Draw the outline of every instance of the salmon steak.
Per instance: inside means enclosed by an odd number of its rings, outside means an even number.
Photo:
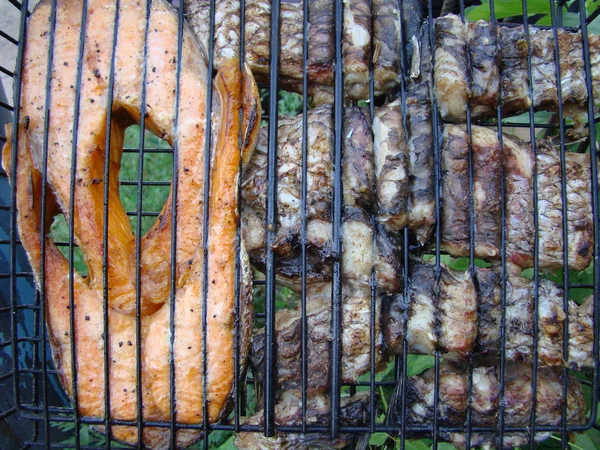
[[[178,429],[173,437],[168,426],[145,426],[146,421],[173,421],[178,425],[220,421],[230,412],[235,383],[236,357],[243,375],[252,329],[251,274],[243,243],[238,247],[238,182],[242,165],[248,161],[256,143],[261,114],[258,90],[249,69],[235,57],[224,61],[212,84],[212,97],[205,53],[187,25],[179,29],[177,11],[164,1],[88,0],[86,17],[83,0],[42,0],[29,18],[23,61],[21,95],[17,129],[8,126],[2,161],[16,192],[18,230],[42,296],[52,356],[62,384],[81,416],[121,422],[108,430],[112,439],[149,448],[185,447],[201,436],[200,429]],[[145,128],[168,142],[173,149],[174,174],[170,193],[155,225],[137,241],[119,197],[119,173],[126,127],[139,123],[143,113]],[[85,278],[73,270],[49,234],[53,218],[61,213],[73,227],[74,242],[82,251],[89,271]],[[213,104],[211,117],[206,116],[208,100]],[[204,151],[210,133],[210,156]],[[205,188],[211,201],[205,205]]]

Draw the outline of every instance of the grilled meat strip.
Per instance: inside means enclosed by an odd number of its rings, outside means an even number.
[[[371,55],[372,23],[370,3],[369,0],[347,0],[344,5],[343,27],[344,27],[342,47],[344,62],[344,74],[345,94],[351,100],[369,99],[369,63]]]
[[[375,197],[375,176],[373,162],[373,143],[370,120],[365,111],[359,108],[346,108],[344,119],[346,133],[342,171],[344,212],[342,217],[343,275],[348,279],[370,284],[371,269],[375,266],[378,287],[393,293],[399,289],[399,263],[391,236],[377,223],[371,225],[370,216]],[[324,105],[309,111],[307,157],[307,278],[309,282],[330,280],[333,249],[331,206],[333,187],[333,131],[331,106]],[[280,119],[278,134],[278,219],[277,234],[271,247],[278,256],[278,276],[289,283],[300,284],[302,269],[301,251],[302,145],[302,115]],[[252,262],[260,268],[266,264],[266,232],[265,228],[267,183],[267,134],[264,128],[259,137],[258,147],[244,175],[242,195],[244,202],[242,211],[243,233]],[[373,233],[377,233],[376,244],[373,248]]]
[[[475,255],[480,258],[494,260],[500,258],[501,230],[501,193],[502,155],[496,131],[482,127],[471,126],[471,141],[464,126],[446,125],[444,129],[444,138],[442,152],[442,222],[441,226],[442,238],[441,247],[454,256],[469,256],[469,251],[471,196],[469,189],[469,153],[472,149],[473,175],[473,202]]]
[[[536,408],[536,425],[561,425],[563,404],[567,405],[567,424],[581,424],[585,422],[586,404],[581,385],[575,376],[569,374],[567,400],[562,397],[562,387],[563,379],[562,370],[546,368],[540,368],[537,373]],[[533,393],[532,385],[533,375],[531,364],[508,364],[505,370],[504,409],[505,423],[507,427],[529,427]],[[461,426],[467,418],[468,383],[466,370],[445,361],[440,367],[439,388],[438,419],[441,425]],[[497,424],[500,411],[500,375],[498,366],[481,366],[473,369],[472,421],[473,426],[492,427]],[[434,399],[435,369],[430,369],[424,373],[408,380],[408,420],[415,424],[430,423],[434,414]],[[497,440],[497,433],[473,433],[471,445],[495,447]],[[529,438],[528,434],[512,434],[505,437],[505,448],[526,444]],[[465,435],[461,433],[443,433],[444,438],[461,448],[465,446]],[[536,433],[535,440],[539,441],[549,438],[552,433]]]
[[[534,282],[525,278],[508,274],[506,279],[505,352],[507,360],[533,362],[533,353],[535,313]],[[538,361],[541,366],[563,366],[563,337],[566,315],[563,309],[564,292],[549,280],[540,279],[538,290]],[[479,319],[477,345],[478,353],[498,357],[501,351],[500,328],[502,313],[501,305],[502,297],[502,280],[499,268],[476,268],[479,302]]]
[[[569,366],[575,370],[580,370],[584,367],[594,367],[593,349],[594,341],[593,306],[593,295],[590,295],[579,307],[575,302],[569,301]]]
[[[192,245],[190,233],[202,235],[201,219],[204,205],[197,197],[204,179],[203,141],[205,136],[206,62],[189,29],[184,27],[182,53],[178,56],[178,23],[176,11],[164,1],[155,1],[148,12],[145,3],[124,0],[120,3],[118,41],[113,43],[116,7],[112,2],[89,1],[82,65],[81,99],[75,96],[76,72],[67,66],[77,59],[82,27],[82,1],[57,2],[50,103],[46,105],[45,84],[50,44],[49,35],[53,1],[40,2],[30,17],[23,69],[22,120],[17,129],[7,128],[7,142],[3,150],[3,168],[11,174],[11,158],[16,158],[15,188],[20,235],[40,291],[44,291],[48,335],[58,375],[69,397],[75,393],[73,360],[77,363],[78,414],[103,418],[106,395],[110,394],[112,419],[136,421],[138,408],[144,409],[144,420],[171,420],[168,358],[172,348],[177,369],[175,380],[178,423],[197,423],[202,421],[203,388],[209,394],[208,421],[213,422],[227,415],[233,380],[235,244],[238,220],[236,177],[243,154],[238,143],[240,127],[247,122],[247,109],[240,121],[241,97],[259,95],[250,72],[240,73],[238,60],[229,61],[215,79],[216,121],[223,124],[214,138],[210,218],[208,272],[218,283],[208,289],[207,332],[208,338],[207,359],[209,380],[204,380],[196,367],[202,363],[200,315],[195,327],[187,308],[191,304],[201,306],[203,252]],[[125,127],[139,121],[141,83],[144,63],[149,69],[146,81],[147,124],[154,133],[179,142],[179,167],[186,167],[178,176],[177,235],[177,257],[188,251],[184,269],[179,267],[175,296],[178,308],[185,309],[185,323],[175,314],[175,345],[169,346],[170,301],[171,272],[147,274],[148,279],[166,287],[166,295],[151,308],[140,307],[141,343],[136,338],[136,320],[127,304],[129,293],[116,273],[127,276],[128,239],[135,240],[118,198],[118,174]],[[69,270],[69,263],[47,233],[54,216],[70,212],[70,175],[72,148],[77,159],[74,232],[91,270],[87,279]],[[109,107],[113,109],[109,198],[108,287],[92,269],[102,266],[104,168],[106,155],[104,128]],[[250,269],[243,247],[241,251],[239,354],[242,369],[245,363],[252,321]],[[151,448],[166,448],[171,443],[169,430],[147,426],[140,437],[136,426],[115,425],[111,427],[112,438],[132,444],[140,443]],[[42,136],[45,123],[49,132],[45,218],[42,214]],[[142,246],[142,257],[160,265],[172,252],[156,253],[160,244]],[[175,65],[181,57],[180,92],[179,125],[175,128]],[[178,446],[187,446],[201,435],[197,430],[179,430],[174,438]],[[169,206],[163,219],[145,237],[151,244],[172,221]],[[108,104],[110,63],[116,45],[115,61],[120,70],[115,75],[113,104]],[[81,101],[77,146],[73,147],[73,110],[77,101]],[[103,323],[103,289],[109,289],[108,324]],[[141,361],[143,380],[138,379],[135,361]],[[17,133],[18,145],[12,148],[12,133]],[[143,405],[137,403],[139,383]],[[143,59],[145,43],[149,44],[147,58]],[[168,356],[155,357],[165,347]],[[103,358],[107,344],[110,360]],[[52,111],[51,117],[45,117],[45,110]],[[194,248],[180,250],[179,245]],[[250,134],[259,132],[256,125]]]
[[[554,43],[552,30],[541,30],[533,27],[529,29],[529,36],[531,48],[532,85],[533,91],[533,100],[535,108],[544,109],[557,105],[558,101],[557,94],[556,71],[554,63]]]
[[[468,71],[466,48],[466,33],[465,26],[459,17],[453,14],[449,14],[435,20],[434,67],[434,82],[436,98],[440,114],[444,121],[458,123],[463,123],[466,119],[466,109],[470,91],[468,81]]]
[[[393,0],[375,0],[372,2],[373,8],[373,73],[375,93],[385,93],[390,94],[400,83],[400,74],[401,68],[400,55],[401,37],[399,3]]]
[[[470,272],[463,273],[449,269],[441,264],[440,280],[436,283],[435,266],[427,263],[414,262],[409,269],[410,282],[407,300],[400,294],[385,298],[383,302],[383,330],[387,347],[396,354],[402,353],[402,339],[406,338],[409,352],[419,354],[433,354],[437,348],[448,358],[464,357],[474,349],[477,335],[477,294]],[[407,335],[403,336],[405,315],[408,321],[406,325]]]
[[[519,114],[529,109],[531,105],[531,99],[529,95],[529,83],[527,57],[528,51],[528,46],[522,26],[513,28],[509,27],[500,27],[498,31],[498,39],[499,59],[501,75],[501,93],[503,114],[508,115],[515,114]]]
[[[378,220],[390,231],[398,232],[408,224],[409,177],[408,172],[408,144],[404,127],[400,101],[397,100],[389,104],[375,109],[375,117],[373,123],[376,187]]]
[[[468,24],[467,37],[467,44],[471,66],[471,114],[473,118],[486,117],[492,117],[496,114],[499,97],[500,76],[498,62],[497,32],[495,28],[487,22],[480,20]]]
[[[327,433],[309,433],[305,434],[276,432],[275,436],[266,438],[263,432],[244,432],[237,434],[234,442],[237,448],[252,450],[267,450],[272,449],[287,450],[323,448],[334,449],[345,448],[358,437],[355,433],[341,433],[339,437],[334,439]],[[342,426],[363,426],[368,420],[370,400],[368,392],[359,392],[349,397],[342,397],[340,403],[340,421]],[[275,423],[279,426],[300,426],[302,422],[302,395],[300,390],[289,390],[283,392],[279,401],[275,406]],[[307,398],[306,422],[308,426],[322,426],[327,423],[330,417],[329,395],[320,394]],[[262,410],[244,421],[245,425],[264,425],[264,415]]]
[[[352,282],[342,284],[341,311],[342,318],[341,343],[341,377],[344,383],[356,383],[360,376],[370,371],[371,315],[371,289]],[[329,388],[331,360],[331,329],[332,287],[331,283],[315,283],[307,286],[307,375],[307,394],[310,396],[327,392]],[[277,373],[276,377],[278,389],[285,391],[293,389],[300,389],[302,385],[302,349],[301,345],[302,317],[300,309],[276,311],[275,338],[277,353]],[[265,332],[263,328],[253,337],[251,355],[258,383],[262,383]],[[375,354],[376,370],[384,369],[388,359],[382,345],[382,337],[378,321],[376,321],[375,334]],[[377,297],[375,304],[375,316],[380,317],[380,301]]]
[[[419,45],[414,47],[420,50],[413,53],[413,61],[411,66],[419,69],[417,74],[409,79],[406,87],[407,91],[406,99],[407,105],[407,133],[409,149],[409,228],[416,236],[416,240],[422,246],[430,240],[436,218],[435,213],[434,161],[434,154],[431,99],[432,88],[431,69],[431,50],[428,33],[428,26],[427,21],[421,29],[419,37]]]
[[[554,147],[551,141],[540,141],[537,148],[538,198],[539,228],[539,253],[540,267],[550,270],[554,270],[563,267],[563,229],[562,194],[561,179],[562,181],[560,150]],[[568,260],[569,268],[576,270],[584,270],[591,262],[593,251],[593,220],[591,207],[592,201],[590,159],[589,154],[582,154],[567,152],[565,156],[566,167],[565,176],[567,207]]]
[[[469,146],[472,150],[473,166],[473,192],[475,257],[496,261],[500,258],[501,230],[501,186],[502,164],[504,164],[506,185],[506,245],[508,262],[520,269],[533,267],[533,250],[535,242],[533,185],[534,179],[534,153],[530,145],[510,135],[503,135],[503,156],[496,132],[483,127],[471,126],[472,143],[463,126],[445,125],[441,158],[442,170],[442,200],[441,247],[452,256],[468,256],[470,231]],[[563,267],[562,192],[560,151],[553,147],[551,139],[537,142],[537,183],[539,239],[539,268],[549,271]],[[593,230],[591,204],[591,175],[589,155],[566,152],[565,156],[566,164],[566,191],[568,214],[568,264],[571,269],[583,270],[592,262]]]
[[[308,65],[309,95],[315,95],[333,84],[334,37],[333,32],[334,24],[333,19],[334,5],[332,0],[309,0]],[[279,78],[281,87],[297,92],[302,92],[303,66],[303,1],[282,1],[280,8],[280,65]],[[266,0],[250,0],[245,3],[244,51],[246,60],[258,82],[269,82],[271,12],[271,2]],[[215,30],[215,67],[218,68],[223,55],[238,54],[240,45],[239,40],[240,33],[239,24],[240,5],[238,0],[229,0],[216,3]],[[206,0],[186,0],[185,4],[190,23],[199,41],[209,50],[209,36],[210,2]]]

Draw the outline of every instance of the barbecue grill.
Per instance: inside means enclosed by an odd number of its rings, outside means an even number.
[[[326,433],[334,437],[342,433],[353,433],[364,444],[372,433],[386,433],[398,439],[399,448],[404,449],[409,439],[426,438],[436,449],[444,432],[464,432],[468,449],[474,432],[496,432],[500,448],[507,433],[526,433],[534,446],[536,432],[547,431],[556,434],[563,448],[568,448],[569,434],[600,427],[596,420],[600,378],[598,351],[600,342],[600,263],[592,264],[584,283],[578,273],[567,270],[568,254],[564,251],[565,268],[557,276],[564,291],[564,310],[568,311],[569,293],[574,290],[594,292],[594,367],[580,374],[581,382],[589,392],[592,406],[585,424],[568,424],[566,403],[563,407],[561,424],[549,426],[536,424],[535,401],[528,427],[507,427],[502,400],[498,423],[488,429],[472,424],[473,366],[468,369],[468,409],[466,422],[460,428],[441,425],[437,412],[430,424],[416,425],[407,421],[407,380],[411,372],[412,360],[405,340],[403,353],[383,377],[375,371],[375,333],[371,333],[371,371],[361,382],[349,386],[343,383],[341,373],[341,307],[343,288],[341,271],[343,191],[342,178],[344,89],[342,48],[343,2],[335,1],[334,168],[335,173],[332,217],[334,254],[332,276],[330,414],[327,423],[311,424],[307,418],[307,363],[306,280],[307,113],[309,109],[307,67],[308,37],[304,32],[304,75],[301,113],[303,117],[302,152],[302,281],[299,307],[303,313],[302,340],[302,424],[298,426],[279,426],[275,423],[276,381],[275,315],[279,288],[276,278],[278,260],[274,252],[268,246],[265,273],[254,280],[255,292],[264,292],[264,310],[257,304],[256,318],[265,322],[264,403],[264,425],[248,425],[243,423],[247,408],[253,406],[256,376],[250,371],[243,380],[239,360],[236,356],[233,412],[226,423],[209,424],[206,413],[202,425],[177,424],[171,401],[171,422],[149,422],[144,420],[142,405],[138,403],[137,420],[130,422],[111,418],[109,410],[110,399],[106,398],[104,419],[81,416],[77,411],[77,383],[72,404],[65,394],[52,361],[45,323],[45,294],[36,290],[34,276],[20,242],[17,226],[16,196],[5,173],[0,172],[0,291],[0,390],[0,444],[1,448],[112,448],[110,432],[105,440],[89,438],[89,426],[132,425],[141,428],[149,425],[168,428],[172,431],[171,445],[175,443],[174,430],[186,428],[203,430],[204,449],[213,444],[217,432],[259,432],[271,437],[276,433]],[[274,240],[277,224],[277,146],[279,99],[280,1],[273,1],[271,19],[270,84],[259,86],[263,93],[263,117],[268,127],[267,243]],[[137,144],[124,149],[125,157],[138,160],[136,180],[121,182],[135,191],[136,204],[128,213],[137,229],[136,246],[139,258],[140,238],[145,218],[158,216],[158,212],[145,209],[147,198],[170,185],[170,180],[149,179],[146,169],[159,155],[172,161],[172,177],[177,177],[176,148],[150,144],[144,133],[140,133]],[[18,48],[16,62],[1,56],[0,71],[14,79],[13,92],[0,101],[0,122],[17,124],[19,120],[22,63],[27,19],[31,9],[28,0],[4,0],[7,8],[15,8],[20,14],[19,35],[11,36],[0,29],[0,37]],[[548,0],[549,16],[555,40],[559,29],[581,32],[587,83],[589,124],[596,124],[593,103],[588,25],[600,15],[600,7],[590,12],[583,1],[574,1],[568,8],[580,18],[579,25],[563,24],[566,2]],[[501,146],[504,128],[525,129],[535,149],[538,132],[558,135],[564,168],[564,152],[574,147],[565,139],[571,125],[565,120],[559,88],[559,111],[551,120],[531,109],[524,120],[505,119],[500,106],[496,119],[486,123],[496,127]],[[440,249],[441,188],[442,172],[440,162],[441,140],[436,101],[432,95],[434,129],[436,214],[435,245],[429,252],[438,274],[444,254]],[[359,391],[369,392],[369,418],[363,426],[349,426],[341,423],[340,408],[342,395],[354,395]],[[592,192],[598,194],[596,126],[589,126],[589,137],[578,144],[576,151],[589,151],[591,155]],[[408,275],[413,249],[408,229],[404,229],[402,250],[404,294],[408,292],[411,281]],[[75,271],[77,250],[71,221],[67,238],[57,242],[69,256],[69,271]],[[594,260],[600,255],[600,222],[598,195],[593,195],[594,235]],[[505,390],[505,315],[501,320],[502,352],[499,358],[501,401]],[[470,253],[467,264],[473,273],[478,262],[474,254],[474,207],[471,199],[470,216]],[[536,17],[528,15],[528,2],[523,0],[523,16],[506,18],[503,23],[523,23],[529,40],[528,27]],[[439,14],[441,4],[428,0],[427,10],[430,43],[435,39],[432,18]],[[565,173],[562,169],[563,239],[567,249],[567,209]],[[436,351],[432,364],[436,372],[434,394],[435,406],[439,400],[440,351]],[[371,118],[380,99],[375,98],[371,63],[369,110]],[[181,52],[185,11],[182,4],[174,2],[179,12],[179,48]],[[444,2],[445,11],[453,10],[465,19],[465,3]],[[506,235],[502,231],[502,279],[506,288]],[[532,276],[536,298],[541,274],[536,256]],[[406,118],[406,77],[402,76],[399,95]],[[376,282],[374,272],[371,278],[371,311],[375,311]],[[496,15],[497,4],[493,0],[488,6],[492,24],[500,20]],[[211,1],[210,35],[214,31],[215,1]],[[466,133],[471,134],[471,107],[467,105]],[[533,390],[535,394],[538,365],[536,356],[533,363]],[[213,44],[207,49],[209,72],[213,67]],[[104,319],[107,324],[108,292],[104,288]],[[473,163],[470,159],[469,190],[473,194]],[[304,1],[304,29],[308,28],[308,4]],[[536,301],[534,343],[538,334],[538,305]],[[210,202],[208,182],[204,188],[205,205]],[[532,80],[531,54],[528,55],[528,74]],[[563,397],[567,395],[567,378],[563,376]],[[241,0],[242,30],[246,2]],[[502,289],[502,307],[506,307],[506,289]],[[371,314],[371,330],[375,329],[377,317]],[[138,339],[138,379],[140,375],[140,344]],[[407,67],[406,57],[401,49],[400,61]],[[205,152],[211,152],[209,136],[205,143]],[[207,117],[211,118],[211,103],[207,101]],[[505,209],[503,205],[501,221],[505,230]],[[173,250],[171,270],[175,273],[175,255]],[[241,55],[244,51],[244,33],[241,33]],[[80,78],[82,52],[80,48],[78,69]],[[556,62],[556,74],[560,85],[560,67]],[[111,87],[114,80],[114,57],[111,72]],[[108,212],[104,209],[105,237]],[[568,339],[564,339],[564,353],[568,352]],[[142,110],[140,128],[144,129],[144,114]],[[108,364],[104,364],[105,376],[108,380]],[[107,164],[103,178],[109,178]],[[73,305],[73,284],[69,291]],[[177,75],[182,68],[178,57]],[[235,304],[239,308],[239,288]],[[174,376],[169,391],[174,392]],[[254,300],[262,305],[261,295]],[[172,243],[178,238],[173,230]],[[14,149],[17,135],[12,136]],[[105,283],[109,276],[104,268]],[[208,93],[213,84],[209,78]],[[136,333],[140,333],[138,319]]]

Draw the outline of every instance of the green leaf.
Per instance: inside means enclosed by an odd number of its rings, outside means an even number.
[[[443,443],[438,443],[438,450],[456,450],[456,446],[455,448],[452,444],[441,442]],[[432,447],[433,449],[433,446]]]
[[[390,436],[386,433],[380,432],[378,432],[371,435],[369,442],[370,445],[381,446],[385,443]]]
[[[585,432],[585,434],[591,441],[594,444],[595,448],[600,448],[600,431],[597,430],[593,428],[591,428]]]
[[[576,438],[575,444],[570,444],[572,448],[574,448],[584,450],[596,450],[597,448],[592,440],[587,434],[578,434]]]
[[[411,377],[419,374],[435,365],[435,357],[428,355],[407,355],[407,376]]]
[[[220,446],[217,448],[220,450],[237,450],[237,448],[234,444],[234,436],[232,435],[231,437]]]
[[[405,449],[408,450],[429,450],[429,445],[428,445],[422,440],[407,441],[405,443]]]

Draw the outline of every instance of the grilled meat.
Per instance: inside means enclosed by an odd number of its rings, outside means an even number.
[[[437,103],[442,119],[449,122],[462,123],[466,120],[466,107],[470,92],[468,81],[468,71],[466,48],[466,33],[465,26],[459,17],[452,14],[435,19],[434,68],[434,84]]]
[[[428,25],[426,22],[420,30],[418,52],[414,52],[412,66],[419,69],[418,74],[408,80],[406,100],[407,104],[407,133],[409,149],[409,229],[416,235],[416,239],[419,244],[423,245],[430,240],[435,222],[435,201],[434,172],[434,155],[431,100],[432,85],[431,74],[431,49],[427,31]]]
[[[393,0],[375,0],[372,2],[373,8],[373,68],[374,88],[376,93],[391,93],[400,83],[400,74],[401,68],[400,55],[401,37],[399,3]]]
[[[506,283],[505,344],[505,353],[507,360],[533,362],[533,353],[535,310],[534,281],[507,273]],[[564,329],[566,317],[563,307],[564,291],[547,279],[540,279],[538,289],[538,363],[542,366],[560,366],[564,364],[563,355]],[[476,268],[476,274],[479,302],[479,315],[477,345],[478,353],[498,357],[501,351],[500,328],[502,316],[502,282],[500,268]],[[579,307],[574,301],[569,300],[569,364],[578,368],[591,366],[593,334],[592,329],[591,299]]]
[[[340,336],[341,342],[341,377],[344,383],[356,383],[360,376],[370,371],[371,315],[371,288],[349,282],[342,285],[341,304],[342,328]],[[330,365],[332,289],[331,283],[315,283],[307,286],[307,374],[307,395],[319,394],[328,391],[330,380]],[[302,318],[300,309],[282,310],[276,313],[275,338],[277,353],[277,373],[276,377],[278,389],[285,391],[292,389],[300,389],[302,385],[302,351],[301,342]],[[253,337],[251,358],[259,384],[262,384],[264,345],[264,328]],[[375,337],[375,358],[377,371],[383,369],[387,361],[382,345],[381,331],[376,320]],[[380,317],[380,299],[376,298],[374,316]]]
[[[442,169],[443,173],[442,186],[442,248],[454,256],[469,256],[469,251],[471,196],[469,189],[469,154],[472,149],[473,175],[473,193],[474,234],[475,256],[493,261],[500,257],[501,223],[501,193],[502,155],[496,132],[483,127],[471,126],[471,141],[463,126],[446,125],[444,129],[444,137],[442,153]]]
[[[324,88],[333,85],[333,61],[334,57],[333,22],[334,7],[332,0],[309,0],[308,65],[309,95],[317,95]],[[302,93],[303,66],[303,2],[283,1],[280,7],[280,84],[283,88]],[[250,0],[245,3],[244,53],[246,60],[258,82],[269,82],[271,12],[271,2],[264,0]],[[215,68],[218,68],[223,58],[238,55],[240,44],[240,6],[238,0],[228,0],[224,2],[217,2],[215,8],[215,28],[214,32]],[[209,36],[210,2],[206,0],[185,0],[189,21],[199,41],[204,45],[205,49],[209,50]]]
[[[522,26],[513,28],[509,27],[500,27],[498,39],[499,57],[501,76],[501,87],[502,109],[504,114],[508,115],[515,114],[519,114],[529,109],[531,105],[531,99],[529,93],[529,83],[527,59],[528,47],[524,32]]]
[[[535,236],[533,201],[533,185],[535,157],[530,145],[513,136],[503,135],[506,203],[505,210],[506,234],[506,254],[507,262],[519,268],[531,267],[534,245],[533,237]]]
[[[74,96],[77,73],[67,66],[76,60],[81,31],[82,2],[58,2],[50,103],[46,106],[45,85],[52,1],[40,2],[31,16],[23,69],[22,120],[17,129],[7,128],[8,139],[3,151],[3,167],[10,173],[12,156],[17,159],[16,194],[20,235],[36,277],[39,290],[44,292],[48,334],[57,372],[69,397],[74,395],[72,360],[77,363],[78,414],[103,418],[105,397],[110,393],[112,419],[136,420],[138,406],[144,410],[143,420],[170,420],[169,359],[170,271],[153,272],[165,262],[170,267],[170,242],[167,251],[156,241],[166,227],[171,235],[171,206],[165,206],[163,219],[142,239],[141,287],[148,284],[157,290],[141,303],[141,342],[136,342],[135,285],[126,279],[135,271],[135,259],[128,253],[135,239],[119,200],[118,174],[125,127],[140,120],[140,94],[144,63],[149,68],[146,83],[146,123],[154,133],[179,142],[177,224],[177,259],[187,255],[184,266],[177,267],[174,361],[178,369],[175,378],[178,423],[202,422],[203,387],[209,395],[208,421],[213,422],[227,415],[233,380],[235,244],[238,219],[235,178],[243,155],[238,143],[240,127],[248,123],[248,112],[245,105],[243,122],[239,114],[242,95],[259,96],[250,73],[240,74],[238,59],[227,62],[215,81],[216,121],[223,124],[214,139],[211,192],[213,201],[210,217],[208,272],[218,283],[208,289],[208,380],[203,380],[196,366],[202,364],[200,315],[190,315],[187,306],[201,306],[203,252],[197,252],[195,238],[202,242],[202,205],[200,190],[204,177],[203,143],[205,134],[206,62],[188,27],[183,30],[180,95],[189,101],[179,103],[179,126],[174,125],[176,99],[174,93],[178,35],[177,13],[165,1],[155,1],[148,13],[145,4],[126,0],[120,2],[116,65],[113,105],[107,101],[116,7],[111,2],[89,2],[79,99]],[[55,214],[70,214],[70,175],[72,148],[76,148],[77,165],[73,231],[89,265],[90,275],[85,279],[69,270],[69,264],[50,237],[45,237],[45,268],[42,274],[41,244]],[[109,194],[108,253],[108,335],[104,337],[102,259],[104,168],[106,155],[104,127],[109,106],[113,113]],[[242,247],[241,262],[239,358],[244,367],[252,321],[249,265]],[[136,426],[115,425],[111,427],[112,438],[134,444],[140,442],[151,448],[166,448],[170,442],[168,430],[147,426],[140,437]],[[42,163],[43,129],[47,119],[49,137],[46,217],[42,217]],[[197,430],[179,430],[176,437],[177,445],[187,445],[200,436]],[[73,113],[76,101],[81,101],[77,146],[73,147]],[[136,359],[141,360],[143,379],[142,405],[138,405]],[[149,18],[147,35],[148,53],[144,61],[145,28],[147,13]],[[71,280],[73,284],[73,309],[68,295]],[[12,149],[12,133],[17,133],[18,146]],[[256,126],[247,137],[250,144],[258,130]],[[104,367],[105,344],[111,358]],[[160,359],[154,358],[164,347],[167,355]],[[47,109],[53,112],[48,119],[44,114]],[[71,336],[71,319],[76,333]],[[186,316],[182,324],[182,307]]]
[[[358,435],[351,433],[341,433],[339,437],[334,440],[329,434],[321,433],[309,433],[305,434],[293,433],[277,433],[272,437],[265,437],[264,433],[255,433],[246,432],[237,434],[235,441],[236,447],[241,449],[258,450],[280,449],[285,450],[324,448],[346,448]],[[341,398],[340,413],[340,421],[343,426],[363,426],[368,419],[370,401],[368,392],[359,392],[352,396]],[[302,422],[302,396],[300,390],[288,390],[283,393],[280,400],[275,406],[275,421],[278,426],[300,426]],[[320,394],[307,398],[306,422],[308,426],[322,426],[328,422],[330,417],[329,395]],[[264,421],[263,410],[243,421],[247,425],[263,425]]]
[[[342,173],[344,210],[342,219],[343,271],[345,279],[358,281],[366,285],[370,284],[371,270],[375,266],[378,287],[390,292],[399,290],[399,263],[391,237],[377,224],[372,224],[370,220],[375,196],[375,176],[373,162],[373,141],[369,117],[363,109],[346,107],[344,119],[346,133]],[[326,281],[331,279],[331,262],[333,258],[333,230],[330,216],[333,187],[333,131],[331,106],[321,106],[309,111],[307,157],[307,281]],[[277,234],[271,247],[278,256],[278,276],[291,284],[299,284],[302,271],[301,249],[302,147],[302,115],[280,119],[278,134],[278,219]],[[262,269],[266,262],[266,233],[265,229],[267,182],[267,134],[265,128],[260,134],[257,150],[244,175],[242,195],[244,202],[242,211],[243,233],[253,263]],[[374,232],[378,235],[373,248]]]
[[[545,109],[558,104],[556,77],[556,70],[554,62],[554,43],[552,30],[541,30],[533,27],[529,29],[529,36],[531,48],[532,83],[534,108]]]
[[[458,426],[462,425],[466,419],[468,397],[467,370],[449,362],[445,362],[440,365],[439,386],[438,421],[441,425]],[[504,392],[505,412],[505,424],[509,427],[525,427],[529,425],[533,393],[532,384],[533,374],[531,365],[522,363],[509,363],[505,370],[505,388]],[[477,426],[493,426],[498,422],[500,389],[499,383],[500,377],[499,366],[481,366],[473,369],[472,425]],[[561,423],[562,408],[565,401],[562,395],[562,369],[540,368],[537,374],[537,392],[536,425],[557,425]],[[415,424],[430,423],[435,413],[433,392],[435,379],[435,369],[430,369],[425,372],[410,379],[407,386],[408,406],[408,420]],[[585,419],[586,405],[581,385],[574,375],[568,376],[567,420],[569,424],[581,424]],[[490,432],[488,439],[495,438]],[[538,436],[545,438],[549,436]]]
[[[463,273],[448,269],[442,264],[439,281],[436,281],[435,266],[430,264],[414,262],[409,269],[410,283],[408,290],[408,297],[406,301],[401,294],[385,298],[383,304],[383,328],[387,347],[394,353],[401,353],[404,329],[405,315],[408,321],[406,325],[407,335],[408,352],[419,354],[433,354],[437,348],[448,358],[462,357],[473,350],[477,335],[477,297],[474,283],[469,272]]]
[[[369,99],[369,63],[371,55],[372,23],[370,3],[369,0],[347,0],[344,5],[344,16],[342,49],[344,61],[344,74],[345,94],[351,100]]]
[[[543,269],[554,270],[563,267],[563,246],[567,249],[569,268],[576,270],[584,270],[590,264],[593,252],[593,222],[591,206],[592,201],[590,159],[589,154],[565,153],[565,176],[567,207],[568,233],[568,245],[564,245],[563,240],[563,211],[561,182],[562,178],[562,166],[560,156],[560,150],[555,148],[550,141],[539,141],[537,151],[539,238],[539,255],[540,265]]]
[[[594,367],[593,348],[594,342],[593,295],[591,295],[578,307],[575,302],[571,301],[569,303],[569,366],[575,370],[580,370],[584,367]]]
[[[498,62],[497,32],[493,25],[481,20],[480,21],[468,23],[467,38],[467,46],[470,58],[471,68],[471,113],[473,118],[486,117],[494,117],[497,111],[500,88],[500,76]]]
[[[373,122],[376,186],[378,214],[378,219],[388,230],[398,232],[408,224],[408,191],[409,187],[408,164],[408,145],[404,128],[400,100],[391,103],[375,109],[375,118]]]
[[[417,78],[420,72],[421,56],[422,39],[428,39],[427,34],[423,34],[424,30],[428,29],[429,22],[424,21],[424,6],[422,0],[406,0],[401,3],[402,13],[402,27],[403,41],[407,66],[405,69],[405,76],[408,78]],[[429,44],[426,50],[430,56]]]
[[[444,127],[443,144],[441,155],[442,179],[442,206],[441,229],[441,248],[452,255],[461,256],[468,256],[470,229],[469,221],[470,207],[469,176],[469,137],[462,127],[449,125]]]

